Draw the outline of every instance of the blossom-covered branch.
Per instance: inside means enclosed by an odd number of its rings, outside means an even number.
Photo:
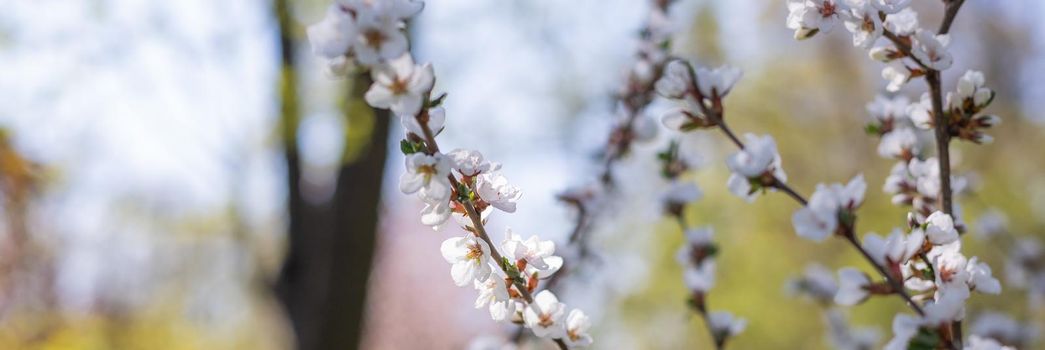
[[[695,183],[682,179],[683,175],[691,169],[691,165],[680,155],[678,142],[672,141],[666,150],[657,155],[662,164],[661,175],[672,183],[663,199],[664,213],[675,220],[686,238],[686,244],[678,251],[677,260],[684,266],[683,279],[690,291],[689,306],[701,316],[716,349],[723,349],[729,339],[741,333],[746,327],[746,320],[736,317],[728,311],[709,312],[708,293],[715,283],[716,266],[715,260],[720,248],[712,241],[713,231],[711,227],[693,228],[686,222],[685,213],[688,206],[702,197],[702,193]]]
[[[337,0],[328,10],[325,19],[307,29],[315,53],[326,59],[331,73],[340,76],[354,69],[369,69],[375,82],[364,96],[370,106],[390,110],[399,117],[406,132],[400,148],[406,156],[406,170],[400,178],[400,190],[407,194],[416,194],[425,204],[420,217],[422,223],[437,229],[452,217],[469,234],[445,240],[441,246],[442,255],[451,266],[450,275],[457,286],[474,286],[479,293],[475,304],[477,308],[487,307],[493,320],[523,324],[539,337],[551,339],[562,349],[587,346],[593,341],[587,333],[590,323],[587,316],[579,309],[570,310],[549,290],[536,291],[539,280],[548,278],[561,268],[564,260],[555,254],[555,244],[535,236],[524,239],[509,229],[499,251],[485,228],[486,219],[495,209],[508,213],[514,212],[521,193],[498,172],[500,164],[487,161],[478,151],[456,149],[444,154],[435,139],[444,128],[445,112],[440,106],[446,95],[432,96],[435,78],[431,64],[416,65],[408,51],[408,44],[404,31],[405,21],[421,11],[424,4],[410,0],[369,1],[365,0]]]
[[[963,228],[953,202],[953,194],[964,188],[964,180],[952,176],[949,146],[953,137],[986,144],[992,140],[984,131],[1000,121],[999,117],[979,114],[993,99],[994,92],[984,87],[983,73],[968,71],[960,78],[956,92],[948,93],[945,101],[941,81],[941,73],[952,65],[953,59],[947,48],[950,41],[949,30],[964,0],[945,0],[944,19],[936,33],[920,28],[915,11],[909,8],[911,0],[789,0],[787,26],[795,31],[796,39],[804,39],[829,30],[837,22],[844,22],[847,30],[852,33],[854,45],[868,50],[871,58],[888,64],[881,75],[889,81],[887,91],[896,92],[915,77],[924,77],[929,88],[918,103],[910,104],[905,97],[879,97],[867,107],[873,118],[867,132],[881,137],[878,153],[884,157],[900,160],[885,183],[885,191],[892,194],[894,204],[912,206],[914,210],[908,216],[909,237],[897,230],[884,242],[916,242],[894,251],[899,260],[887,260],[888,265],[904,277],[906,287],[919,293],[918,298],[927,300],[925,311],[917,318],[899,314],[894,322],[894,338],[887,347],[899,349],[911,346],[962,348],[962,322],[965,302],[971,291],[998,294],[1001,287],[986,264],[962,255],[959,233]],[[846,301],[859,302],[873,285],[853,273],[848,273],[852,292]],[[919,129],[928,129],[934,132],[936,157],[925,158]],[[890,44],[874,46],[882,37]],[[811,221],[823,223],[831,219]],[[808,209],[816,211],[811,204]]]

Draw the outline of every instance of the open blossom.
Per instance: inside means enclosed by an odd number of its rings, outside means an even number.
[[[795,293],[806,296],[816,301],[826,304],[833,302],[839,287],[833,276],[833,272],[819,264],[814,263],[807,265],[802,276],[789,281],[787,285],[789,293]]]
[[[392,60],[406,53],[409,45],[405,34],[402,29],[402,22],[396,19],[374,13],[370,11],[365,11],[357,15],[357,21],[359,34],[353,45],[353,51],[358,61],[365,65],[374,65],[386,60]]]
[[[479,293],[474,305],[476,309],[484,307],[488,307],[492,319],[498,322],[504,322],[509,320],[510,316],[514,314],[518,303],[510,298],[507,283],[500,269],[493,269],[493,273],[484,281],[474,280],[474,287]]]
[[[467,177],[476,176],[480,174],[498,170],[501,166],[499,163],[486,161],[480,152],[473,150],[456,149],[445,154],[450,160],[454,168],[462,175]]]
[[[732,313],[724,311],[717,311],[708,313],[708,319],[709,327],[714,334],[717,341],[738,335],[745,330],[747,323],[745,319],[735,317]]]
[[[903,62],[897,61],[893,61],[884,67],[881,73],[882,76],[888,83],[885,90],[893,92],[899,91],[911,78],[911,74],[910,70]]]
[[[917,32],[919,28],[919,23],[916,12],[909,8],[905,8],[900,11],[888,15],[883,25],[888,30],[899,36],[909,36]]]
[[[970,288],[978,292],[988,294],[1000,294],[1002,288],[1000,282],[993,276],[991,267],[985,262],[978,261],[978,257],[972,257],[969,261],[966,267],[969,278],[967,282]]]
[[[908,346],[912,339],[917,334],[924,323],[922,319],[908,314],[897,314],[894,318],[892,326],[894,337],[885,345],[884,350],[907,350]]]
[[[546,278],[553,274],[561,268],[563,261],[561,257],[553,255],[555,251],[555,243],[551,241],[542,241],[535,235],[526,240],[522,240],[521,236],[517,235],[509,228],[506,232],[506,236],[501,246],[503,255],[511,261],[516,263],[523,262],[524,266],[523,272],[528,276],[537,273],[539,278]]]
[[[877,150],[879,155],[885,158],[894,158],[904,160],[910,159],[921,152],[918,137],[914,130],[908,127],[904,127],[895,129],[881,137],[881,139]]]
[[[958,232],[950,215],[938,211],[931,214],[927,219],[927,226],[925,230],[927,239],[934,245],[945,245],[956,241],[959,239]]]
[[[906,125],[908,121],[907,110],[910,101],[906,96],[898,95],[891,98],[881,95],[876,95],[874,100],[866,105],[866,109],[873,122],[881,132],[888,132],[902,125]]]
[[[938,196],[941,187],[938,160],[935,156],[922,161],[917,159],[912,159],[908,165],[908,171],[916,180],[918,192],[924,196],[933,198]],[[951,175],[951,185],[953,193],[960,193],[965,190],[968,181],[963,177],[955,176]]]
[[[494,207],[508,213],[512,213],[516,210],[517,202],[521,197],[521,190],[517,187],[509,184],[507,179],[499,173],[485,173],[478,176],[476,182],[477,187],[476,191],[480,198]]]
[[[588,316],[582,311],[578,309],[572,309],[566,317],[566,335],[563,339],[569,347],[585,347],[591,345],[593,341],[591,336],[587,333],[592,324]]]
[[[421,223],[427,226],[431,226],[436,229],[450,218],[452,211],[449,200],[444,200],[442,201],[438,201],[426,202],[421,214]]]
[[[1004,345],[996,340],[990,338],[982,337],[975,335],[971,335],[969,338],[965,348],[965,350],[1016,350],[1016,348]]]
[[[799,40],[808,38],[820,32],[827,32],[831,30],[837,21],[847,19],[847,5],[845,2],[836,0],[789,0],[787,5],[789,12],[787,20],[787,27],[795,31],[794,37]]]
[[[428,155],[423,153],[414,153],[406,156],[406,170],[400,178],[400,190],[406,194],[411,194],[420,191],[421,197],[427,202],[434,202],[443,201],[449,198],[451,191],[448,176],[450,172],[450,162],[441,154]]]
[[[477,280],[486,280],[491,273],[491,266],[489,262],[489,258],[490,248],[485,242],[469,234],[462,237],[456,237],[445,240],[441,246],[441,252],[445,260],[452,264],[451,271],[451,275],[455,283],[459,286],[464,286],[470,284]]]
[[[898,229],[895,229],[886,239],[874,233],[868,233],[863,240],[862,246],[875,261],[877,263],[884,266],[899,265],[904,263],[911,259],[921,248],[925,238],[924,232],[916,229],[910,235],[906,235]]]
[[[888,14],[894,14],[906,9],[907,9],[911,2],[911,0],[868,0],[871,5],[878,10],[884,12]]]
[[[924,322],[930,325],[941,325],[947,323],[964,319],[965,315],[965,304],[970,295],[969,290],[965,285],[946,285],[938,288],[932,301],[925,306],[925,311]]]
[[[851,2],[852,6],[849,14],[845,19],[845,26],[848,31],[852,33],[854,46],[866,49],[871,48],[882,34],[883,30],[881,19],[878,14],[878,9],[872,6],[872,0],[857,0]]]
[[[862,175],[857,175],[846,185],[837,184],[825,185],[820,183],[806,206],[796,211],[792,218],[794,228],[799,236],[816,241],[822,241],[836,231],[839,225],[839,212],[843,210],[849,212],[853,211],[862,203],[866,187],[866,183]]]
[[[855,305],[862,302],[868,298],[870,292],[867,288],[871,283],[870,278],[863,272],[855,268],[847,267],[839,270],[839,279],[838,290],[834,297],[834,301],[838,304],[848,306]]]
[[[928,93],[926,93],[921,96],[920,100],[908,106],[908,114],[913,125],[919,128],[924,129],[931,130],[935,122],[934,119],[934,114],[932,105],[932,101]]]
[[[355,20],[353,16],[344,10],[337,4],[332,4],[329,7],[324,18],[320,22],[310,25],[307,29],[307,35],[311,45],[314,54],[327,59],[334,59],[340,57],[345,56],[356,39],[357,31]]]
[[[378,66],[372,72],[373,84],[364,96],[368,104],[377,108],[387,108],[397,115],[402,116],[412,116],[418,114],[424,103],[425,95],[432,89],[434,82],[434,73],[431,64],[426,64],[422,66],[415,65],[411,57],[407,54],[389,62]]]
[[[698,88],[704,98],[715,100],[726,96],[730,91],[735,83],[739,80],[742,75],[742,71],[734,67],[725,66],[711,69],[701,67],[696,70]]]
[[[655,84],[655,88],[658,93],[666,98],[679,99],[683,97],[693,84],[693,78],[689,64],[681,60],[673,60],[667,64],[661,78]]]
[[[917,60],[931,68],[937,70],[944,70],[950,67],[953,62],[953,58],[947,48],[949,41],[949,35],[937,35],[929,31],[923,30],[918,30],[913,37],[911,53]]]
[[[684,269],[683,275],[683,279],[687,288],[692,291],[697,292],[706,292],[713,288],[715,284],[715,270],[716,265],[714,259],[710,258],[706,258],[696,267],[691,264],[687,264]]]
[[[547,290],[541,290],[534,298],[533,302],[526,306],[523,314],[526,326],[532,330],[536,336],[544,338],[562,338],[565,334],[565,328],[564,319],[566,306],[558,301],[557,297],[551,292]]]
[[[749,133],[744,135],[746,145],[744,149],[728,157],[726,161],[727,166],[732,172],[727,184],[731,192],[751,202],[755,197],[757,188],[752,187],[752,182],[759,181],[768,174],[781,183],[786,183],[786,176],[781,165],[781,159],[774,140],[771,135],[758,136]],[[762,185],[772,185],[760,183]]]

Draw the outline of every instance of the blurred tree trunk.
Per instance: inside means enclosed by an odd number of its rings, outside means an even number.
[[[352,79],[345,109],[346,113],[363,113],[371,123],[351,123],[353,128],[372,126],[369,133],[359,144],[346,146],[361,147],[356,156],[343,162],[338,174],[335,193],[329,202],[315,204],[306,200],[302,191],[302,168],[296,137],[300,117],[295,57],[295,30],[287,0],[275,0],[275,14],[278,19],[282,69],[279,88],[281,108],[280,124],[287,167],[288,252],[275,287],[277,296],[283,304],[296,336],[295,342],[297,349],[355,349],[360,345],[368,278],[371,269],[378,219],[378,212],[387,147],[389,120],[387,111],[347,108],[359,100],[371,82],[364,73]]]

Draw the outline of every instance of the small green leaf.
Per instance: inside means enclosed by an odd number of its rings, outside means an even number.
[[[870,123],[865,126],[864,131],[869,135],[875,136],[879,136],[881,133],[881,126],[877,124],[873,123]]]
[[[447,93],[443,93],[433,100],[428,101],[427,106],[427,108],[432,108],[440,106],[444,101],[447,96]]]

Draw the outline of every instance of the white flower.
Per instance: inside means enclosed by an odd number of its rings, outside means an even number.
[[[508,183],[507,179],[499,173],[485,173],[478,176],[476,182],[476,191],[480,198],[494,207],[508,213],[512,213],[516,210],[517,202],[521,197],[521,192],[519,188]]]
[[[959,236],[958,232],[950,215],[944,213],[939,211],[936,211],[927,218],[926,236],[931,243],[935,245],[944,245],[958,240]]]
[[[715,335],[717,341],[738,335],[745,330],[747,323],[745,319],[735,317],[732,313],[725,311],[717,311],[708,313],[708,323],[709,327]]]
[[[450,164],[446,157],[440,154],[429,155],[422,153],[414,153],[406,156],[405,160],[406,170],[400,177],[400,190],[406,194],[411,194],[420,191],[421,198],[428,202],[439,202],[447,200],[451,193],[451,186],[448,177],[450,169]]]
[[[428,110],[427,115],[422,114],[421,117],[423,118],[427,117],[427,119],[422,119],[426,124],[431,132],[433,133],[433,137],[441,132],[445,124],[445,110],[441,107],[436,107]],[[422,125],[418,121],[417,116],[413,115],[400,115],[401,123],[405,131],[409,134],[413,134],[424,139],[424,133]]]
[[[683,274],[683,279],[688,289],[695,292],[706,292],[713,288],[715,284],[715,270],[716,264],[713,258],[705,258],[700,264],[699,266],[693,266],[689,264],[685,267]]]
[[[918,102],[912,103],[908,108],[908,114],[910,119],[914,125],[919,128],[930,130],[933,128],[934,122],[934,115],[931,98],[928,93],[924,93]]]
[[[1000,282],[992,276],[992,271],[989,265],[985,262],[980,262],[977,257],[972,257],[966,266],[968,277],[968,284],[971,289],[981,293],[998,295],[1002,290]]]
[[[950,109],[954,110],[965,111],[964,105],[967,101],[975,108],[979,109],[986,106],[993,96],[993,91],[984,87],[985,83],[985,79],[982,72],[970,70],[963,74],[958,82],[956,92],[954,95],[949,94]]]
[[[894,13],[888,15],[883,25],[888,30],[899,36],[908,36],[914,34],[919,28],[919,23],[916,12],[908,7],[898,12]],[[882,0],[874,0],[877,2]]]
[[[474,280],[474,287],[479,293],[474,305],[478,309],[487,305],[492,319],[498,322],[508,321],[510,317],[516,312],[518,302],[511,299],[508,289],[508,283],[500,269],[494,269],[490,276],[484,281]]]
[[[661,118],[661,123],[666,127],[672,130],[684,132],[703,127],[715,125],[708,121],[701,111],[698,103],[692,97],[688,96],[683,100],[685,106],[669,109]]]
[[[923,324],[922,320],[913,316],[905,314],[897,314],[894,318],[892,325],[894,336],[885,346],[883,350],[907,350],[911,340],[919,331]]]
[[[426,202],[421,214],[421,223],[427,226],[432,226],[436,229],[446,221],[451,216],[452,212],[450,204],[448,200],[440,201]]]
[[[679,99],[683,97],[693,84],[692,79],[692,75],[689,64],[681,60],[673,60],[667,64],[661,77],[655,84],[655,88],[658,93],[666,98]]]
[[[663,200],[667,205],[671,206],[686,205],[697,201],[704,195],[697,184],[692,181],[672,181],[668,190],[663,196]]]
[[[911,259],[921,248],[925,238],[923,230],[914,230],[910,235],[906,235],[898,229],[894,229],[892,233],[885,239],[874,233],[868,233],[863,240],[862,246],[875,261],[876,263],[887,267],[893,264],[901,265]]]
[[[990,338],[982,337],[975,335],[971,335],[969,338],[964,350],[1016,350],[1016,348],[1004,345],[995,340]]]
[[[876,61],[881,62],[888,63],[894,60],[899,57],[899,53],[894,47],[888,46],[877,46],[869,49],[868,54],[869,58]],[[887,76],[886,79],[890,79]]]
[[[307,35],[309,40],[314,54],[330,60],[345,56],[348,52],[357,35],[357,31],[354,18],[337,4],[331,4],[328,9],[323,20],[307,27]]]
[[[406,0],[382,0],[378,1],[368,0],[339,0],[342,2],[353,2],[357,4],[355,7],[360,8],[364,5],[371,6],[370,11],[377,16],[394,21],[403,21],[418,14],[424,8],[424,3],[420,1]]]
[[[590,345],[593,341],[591,336],[587,333],[589,328],[591,327],[591,323],[587,315],[582,311],[578,309],[572,309],[566,317],[566,335],[563,339],[569,347],[585,347]]]
[[[541,290],[534,298],[533,302],[528,305],[524,312],[524,322],[534,333],[538,337],[554,339],[555,338],[562,338],[565,334],[564,320],[565,312],[565,305],[559,302],[556,296],[551,292],[547,290]]]
[[[501,246],[503,255],[511,261],[517,263],[521,261],[525,261],[525,268],[523,272],[528,276],[537,273],[539,278],[546,278],[560,269],[563,263],[562,257],[553,255],[555,251],[555,243],[551,241],[542,241],[535,235],[524,241],[520,236],[516,234],[509,228],[506,232],[506,236]]]
[[[848,306],[855,305],[862,302],[868,298],[870,292],[867,288],[871,283],[870,278],[863,272],[855,268],[847,267],[839,270],[839,286],[837,292],[834,297],[834,301],[838,304]]]
[[[846,185],[837,184],[825,185],[820,183],[806,206],[796,211],[792,218],[794,228],[799,236],[816,241],[822,241],[837,230],[839,211],[843,209],[850,211],[855,209],[862,203],[866,186],[862,174],[855,177]]]
[[[925,315],[923,321],[930,325],[940,325],[954,321],[963,319],[965,314],[965,302],[970,296],[969,289],[963,284],[959,285],[947,285],[939,287],[936,292],[933,301],[924,307]]]
[[[885,158],[908,159],[912,158],[921,151],[917,134],[910,128],[905,127],[895,129],[890,132],[885,134],[881,139],[877,150],[879,155]]]
[[[464,286],[470,284],[477,280],[486,280],[491,273],[491,267],[489,263],[489,256],[490,248],[486,243],[470,234],[462,237],[450,238],[444,241],[441,246],[441,252],[445,260],[452,264],[451,275],[457,286]]]
[[[734,67],[724,66],[715,69],[699,68],[696,71],[697,82],[699,90],[704,98],[711,99],[719,99],[727,95],[730,91],[735,83],[739,80],[742,75],[742,71]]]
[[[865,0],[854,1],[849,14],[845,19],[845,27],[852,33],[854,46],[869,50],[883,33],[883,28],[881,20],[878,14],[878,10]]]
[[[930,31],[922,30],[918,30],[913,37],[911,52],[912,56],[922,63],[935,70],[944,70],[950,67],[953,62],[953,58],[947,49],[949,42],[949,36],[945,34],[943,35],[936,35]]]
[[[498,170],[501,166],[499,163],[486,161],[480,152],[473,150],[456,149],[446,154],[452,163],[454,169],[458,171],[461,175],[469,177]]]
[[[889,82],[886,88],[887,91],[894,92],[898,91],[910,80],[911,76],[910,70],[901,61],[893,61],[884,67],[881,74],[883,78]]]
[[[995,312],[988,312],[978,316],[976,320],[971,327],[971,333],[981,337],[985,337],[992,338],[1007,344],[1030,344],[1036,337],[1038,332],[1037,328],[1032,325],[1026,325],[1021,324],[1007,315]]]
[[[877,9],[888,14],[894,14],[906,9],[907,9],[911,2],[911,0],[870,0],[871,5],[872,5]]]
[[[813,263],[806,266],[802,276],[792,280],[788,283],[788,291],[792,293],[798,293],[808,296],[817,301],[828,303],[833,301],[837,292],[839,287],[833,276],[833,272],[829,270],[821,265]]]
[[[786,176],[781,165],[781,159],[774,140],[771,135],[758,136],[748,133],[743,136],[747,142],[744,149],[732,155],[726,159],[727,166],[732,172],[727,184],[731,191],[735,194],[750,201],[754,199],[756,193],[752,193],[751,180],[756,180],[768,173],[774,176],[776,180],[782,183],[786,183]]]
[[[432,89],[434,82],[434,74],[432,66],[428,64],[421,66],[414,65],[412,58],[407,54],[399,58],[378,66],[372,72],[374,83],[366,93],[364,97],[368,104],[377,108],[387,108],[397,115],[404,116],[410,116],[417,115],[425,101],[425,95]]]
[[[787,27],[795,31],[795,38],[799,40],[807,38],[812,36],[819,32],[826,32],[830,31],[838,20],[845,19],[847,7],[844,2],[833,0],[788,0],[788,6],[789,14],[787,20]]]
[[[407,52],[408,44],[406,36],[401,29],[402,25],[401,20],[370,11],[362,11],[357,14],[356,19],[358,34],[353,45],[353,52],[360,63],[368,66],[377,64],[387,60],[393,60]]]
[[[515,324],[519,324],[523,323],[523,313],[525,309],[525,304],[514,299],[509,299],[508,301],[502,302],[497,302],[490,304],[489,309],[492,319],[497,322],[510,322]]]
[[[891,98],[881,95],[876,95],[874,100],[866,105],[866,109],[872,119],[873,122],[890,125],[894,128],[907,119],[907,111],[910,101],[906,96],[900,95]]]

